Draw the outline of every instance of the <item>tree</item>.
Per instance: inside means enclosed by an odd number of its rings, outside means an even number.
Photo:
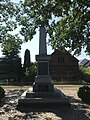
[[[2,49],[2,51],[6,58],[10,58],[10,59],[14,57],[16,58],[16,56],[17,58],[20,51],[22,42],[22,38],[21,40],[20,37],[18,34],[14,34],[16,33],[15,30],[16,30],[18,26],[17,19],[16,21],[15,17],[18,12],[19,11],[20,11],[18,4],[11,2],[11,0],[1,0],[0,3],[0,17],[1,15],[0,20],[0,41]]]
[[[25,51],[24,60],[24,67],[30,67],[31,65],[30,52],[27,48]]]
[[[17,26],[18,28],[18,23],[15,17],[20,10],[19,5],[19,4],[11,2],[11,0],[1,0],[0,3],[0,41],[3,54],[4,56],[5,54],[5,58],[2,58],[1,64],[2,63],[4,64],[0,66],[1,67],[2,67],[1,71],[0,72],[3,77],[4,75],[6,79],[15,79],[20,80],[22,76],[22,71],[21,58],[20,60],[19,55],[21,48],[22,42],[23,44],[22,40],[18,34],[16,34]]]
[[[13,70],[14,76],[14,80],[16,80],[16,82],[21,82],[22,76],[23,72],[22,74],[22,69],[21,58],[17,58],[13,59],[12,63],[13,61]]]
[[[24,60],[23,70],[24,74],[24,79],[29,82],[33,82],[36,75],[36,63],[32,63],[30,57],[30,52],[27,48],[25,51]]]
[[[23,70],[25,76],[28,76],[30,71],[29,68],[30,70],[31,65],[30,52],[27,48],[25,51],[24,57],[24,61]]]
[[[20,56],[18,54],[20,53],[21,47],[22,42],[21,39],[19,39],[18,35],[12,36],[14,35],[8,34],[7,33],[7,37],[3,38],[3,40],[1,46],[3,54],[4,55],[6,56],[4,57],[10,59],[17,58]]]
[[[54,28],[54,36],[52,36],[51,42],[53,47],[57,47],[58,48],[60,47],[69,48],[70,52],[74,51],[74,54],[78,54],[79,55],[83,47],[84,49],[85,47],[85,52],[89,54],[90,54],[90,15],[89,17],[90,11],[90,1],[88,0],[87,1],[83,0],[77,1],[79,0],[73,0],[73,1],[70,5],[69,11],[65,13],[63,13],[63,17],[55,24],[53,28]]]
[[[85,48],[85,52],[90,53],[90,14],[90,1],[88,0],[87,1],[83,0],[39,0],[26,0],[23,2],[18,3],[20,4],[15,4],[9,1],[8,3],[7,0],[3,0],[6,1],[6,4],[1,3],[2,6],[3,4],[3,7],[1,7],[2,13],[0,12],[3,15],[1,16],[9,16],[9,18],[13,18],[15,19],[13,24],[6,25],[8,27],[1,27],[7,31],[7,29],[5,29],[10,27],[8,26],[13,26],[9,28],[14,28],[14,26],[16,27],[17,25],[21,25],[21,29],[20,33],[26,38],[23,40],[27,41],[32,39],[34,34],[36,33],[36,29],[41,23],[41,22],[45,24],[46,28],[46,32],[48,33],[50,37],[49,41],[53,48],[53,49],[58,48],[63,49],[67,48],[71,51],[74,51],[75,54],[80,54],[82,48]],[[3,18],[1,22],[4,21],[7,23],[6,20],[9,21],[8,17],[4,18],[5,17],[1,17]],[[11,6],[6,9],[5,10],[6,15],[4,14],[3,10],[7,5],[9,6]],[[9,12],[9,8],[13,8],[10,10],[10,14]],[[15,22],[16,21],[17,24],[15,24],[14,24]]]
[[[24,76],[26,81],[31,82],[33,83],[35,79],[36,73],[36,63],[31,63],[31,67],[26,67],[26,70],[24,74],[26,75]]]
[[[70,52],[74,50],[74,54],[80,54],[82,48],[86,48],[85,50],[89,55],[90,51],[90,21],[89,17],[90,11],[90,1],[88,0],[87,1],[83,0],[72,0],[74,1],[66,0],[46,0],[37,1],[39,0],[30,0],[26,1],[26,0],[24,1],[26,2],[22,3],[22,12],[23,16],[18,17],[22,26],[23,26],[21,30],[21,34],[25,36],[25,39],[26,41],[32,39],[33,35],[35,34],[35,30],[40,24],[40,22],[43,22],[46,26],[47,33],[49,34],[50,38],[50,40],[49,41],[54,49],[57,48],[63,49],[68,48]],[[25,22],[26,21],[28,22]]]
[[[29,74],[30,76],[31,63],[30,55],[30,51],[27,49],[25,50],[24,59],[24,63],[23,67],[24,77],[26,80],[30,79],[29,76],[30,78]]]
[[[20,81],[22,77],[22,68],[21,59],[19,58],[9,59],[5,58],[1,58],[0,61],[0,78],[1,80],[6,79],[10,80],[11,79],[15,81],[20,82]]]
[[[17,29],[18,25],[17,20],[16,21],[15,17],[17,14],[18,12],[19,14],[20,8],[19,10],[19,5],[13,2],[10,1],[12,0],[1,0],[0,3],[0,43],[1,43],[4,41],[2,40],[6,38],[6,40],[9,36],[9,38],[11,37],[7,34],[11,34],[11,32]]]
[[[89,66],[85,66],[79,65],[80,71],[82,72],[82,76],[85,82],[86,82],[90,83],[90,67]]]

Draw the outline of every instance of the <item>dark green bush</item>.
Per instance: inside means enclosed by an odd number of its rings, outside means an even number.
[[[83,102],[88,103],[90,103],[90,87],[86,86],[82,86],[84,87],[80,87],[77,93],[79,98],[81,98]]]
[[[3,88],[1,86],[0,88],[0,102],[5,96],[5,92]]]

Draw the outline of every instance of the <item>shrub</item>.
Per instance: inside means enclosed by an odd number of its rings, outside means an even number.
[[[0,102],[5,96],[5,92],[3,88],[1,86],[0,88]]]
[[[80,87],[77,93],[79,98],[81,98],[83,102],[88,103],[90,103],[90,87],[86,86],[82,86],[84,87]]]
[[[90,83],[90,67],[79,65],[79,68],[82,74],[82,79],[84,79],[84,81]]]

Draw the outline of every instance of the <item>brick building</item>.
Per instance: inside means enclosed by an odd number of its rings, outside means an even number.
[[[50,66],[50,74],[53,81],[76,81],[81,79],[81,75],[78,65],[78,59],[77,59],[68,52],[66,50],[64,51],[55,50],[51,55]]]

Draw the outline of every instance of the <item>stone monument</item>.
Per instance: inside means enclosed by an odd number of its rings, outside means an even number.
[[[35,83],[34,81],[32,88],[29,88],[31,89],[25,91],[19,99],[18,102],[18,106],[16,107],[20,110],[22,110],[29,108],[33,108],[30,106],[36,107],[36,108],[40,107],[41,104],[42,106],[41,105],[42,108],[45,104],[46,108],[48,106],[53,106],[57,105],[55,106],[64,105],[62,104],[66,105],[70,105],[69,102],[69,101],[66,95],[65,95],[59,90],[55,88],[54,87],[53,83],[49,74],[49,61],[51,57],[49,56],[51,55],[47,55],[46,39],[46,35],[45,26],[43,25],[40,26],[39,39],[39,55],[36,55],[37,67],[37,75],[35,79]]]
[[[46,39],[46,35],[45,28],[42,24],[40,27],[39,42],[39,55],[36,55],[37,67],[37,77],[35,79],[35,83],[33,85],[33,91],[36,92],[49,92],[54,90],[53,83],[52,85],[51,79],[49,73],[49,65],[50,55],[47,55]]]

